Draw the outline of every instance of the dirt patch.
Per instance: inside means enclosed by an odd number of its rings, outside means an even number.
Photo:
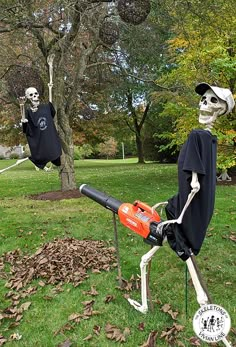
[[[53,201],[67,199],[71,199],[80,198],[83,196],[78,189],[73,189],[75,190],[63,191],[59,191],[61,190],[55,191],[45,192],[35,195],[31,195],[30,198],[34,200],[48,200]]]

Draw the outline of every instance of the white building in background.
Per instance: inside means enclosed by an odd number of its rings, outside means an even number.
[[[12,153],[13,154],[16,154],[20,157],[18,158],[22,158],[24,153],[24,147],[21,145],[11,147],[7,147],[2,145],[0,145],[0,157],[5,157],[3,158],[9,159]]]

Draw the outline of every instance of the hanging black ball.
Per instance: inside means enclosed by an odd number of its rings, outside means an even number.
[[[8,71],[5,76],[5,80],[7,81],[8,91],[10,95],[11,96],[15,98],[25,96],[25,90],[30,87],[32,87],[36,88],[41,96],[43,95],[44,87],[43,81],[38,72],[33,68],[25,66],[19,65],[13,65]]]
[[[95,118],[96,116],[94,111],[88,106],[84,107],[80,112],[80,118],[83,120],[91,120]]]
[[[110,45],[114,44],[118,39],[119,37],[119,28],[116,23],[109,21],[104,21],[101,26],[99,30],[99,36],[100,38],[105,44]]]
[[[140,24],[145,21],[145,20],[150,12],[151,8],[150,0],[119,0],[117,5],[118,13],[121,18],[124,22],[136,25]]]

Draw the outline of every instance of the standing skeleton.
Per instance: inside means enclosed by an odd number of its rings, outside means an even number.
[[[52,102],[53,72],[53,63],[54,55],[50,55],[47,60],[49,67],[49,75],[50,79],[48,84],[49,90],[49,103],[44,105],[40,103],[39,94],[36,88],[32,87],[27,88],[25,92],[25,96],[18,98],[20,108],[23,131],[26,135],[31,152],[31,157],[18,160],[16,163],[0,171],[1,173],[15,166],[20,164],[29,159],[35,164],[36,169],[40,168],[49,171],[46,165],[50,160],[55,166],[60,166],[61,145],[53,120],[55,112]],[[30,104],[30,108],[25,110],[25,104],[27,100]]]
[[[211,161],[210,172],[196,171],[190,169],[190,167],[194,167],[195,163],[179,163],[179,177],[182,171],[188,171],[190,186],[186,179],[185,187],[179,178],[180,186],[186,190],[181,198],[180,192],[174,197],[167,202],[159,203],[152,208],[155,209],[162,205],[166,205],[167,216],[172,218],[158,224],[156,232],[162,236],[163,240],[167,240],[175,251],[186,263],[192,279],[197,296],[197,300],[200,306],[210,303],[211,301],[206,289],[200,279],[194,258],[194,254],[198,254],[213,212],[214,202],[214,193],[216,177],[215,167],[216,165],[214,155],[207,153],[206,160]],[[183,147],[184,156],[199,162],[199,158],[194,158],[194,150],[187,156],[191,140],[191,146],[200,147],[208,143],[208,148],[212,149],[212,142],[214,142],[211,132],[215,122],[219,116],[228,114],[233,108],[235,104],[233,97],[229,89],[221,88],[204,83],[200,83],[196,88],[196,92],[202,96],[199,105],[200,112],[199,117],[199,123],[205,126],[205,130],[194,131],[191,133],[188,140]],[[143,313],[148,312],[147,293],[147,266],[150,261],[161,245],[157,245],[142,257],[140,265],[141,273],[141,294],[142,304],[129,298],[128,301],[137,310]],[[210,203],[211,207],[209,213],[205,217],[206,221],[204,226],[204,216],[202,216],[201,203],[198,198],[204,189],[208,189],[205,196],[212,195]],[[198,225],[193,224],[194,213],[203,225],[203,229],[198,236]],[[189,227],[196,231],[194,237],[185,234],[187,228]],[[205,176],[207,184],[201,184],[202,176]],[[203,151],[208,149],[198,148],[197,156]],[[229,347],[230,345],[225,337],[222,342]],[[210,183],[212,186],[211,191],[206,185]],[[180,153],[179,161],[183,159],[183,154]],[[183,204],[183,196],[187,198]],[[209,175],[213,176],[209,182]],[[182,206],[180,201],[182,198]],[[196,238],[200,238],[199,242]],[[187,215],[190,211],[190,216]]]

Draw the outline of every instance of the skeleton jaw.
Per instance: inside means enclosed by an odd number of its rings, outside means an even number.
[[[200,110],[199,119],[199,123],[202,124],[209,124],[214,122],[216,118],[213,113],[213,116],[212,113],[208,111]]]
[[[31,109],[34,113],[35,112],[38,110],[39,103],[41,102],[37,101],[32,101],[31,104]]]

